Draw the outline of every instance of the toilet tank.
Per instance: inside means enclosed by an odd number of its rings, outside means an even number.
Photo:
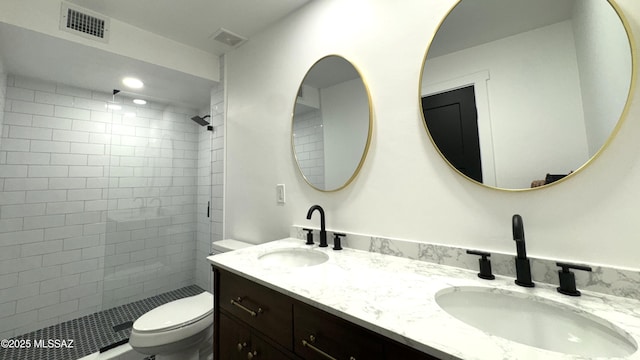
[[[211,255],[213,255],[231,251],[247,247],[255,245],[249,243],[231,239],[226,239],[212,242],[212,248]]]

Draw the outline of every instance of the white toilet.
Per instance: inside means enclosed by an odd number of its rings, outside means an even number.
[[[213,295],[206,291],[197,295],[172,301],[153,309],[139,317],[133,324],[129,342],[133,349],[142,354],[156,355],[156,360],[203,360],[208,358],[212,351],[212,347],[208,342],[213,336]],[[228,239],[212,243],[213,254],[226,252],[246,247],[252,244]]]

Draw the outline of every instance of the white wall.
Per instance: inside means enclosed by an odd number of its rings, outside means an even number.
[[[136,27],[115,19],[111,19],[110,37],[108,44],[92,40],[63,31],[59,29],[59,23],[61,8],[61,1],[41,0],[34,0],[27,2],[19,0],[2,0],[0,4],[0,22],[6,23],[89,46],[150,63],[177,70],[199,77],[215,81],[219,80],[218,57],[212,54],[183,44]],[[140,44],[153,44],[153,46],[140,46]]]
[[[409,0],[398,2],[383,0],[316,0],[227,55],[227,136],[226,236],[253,242],[263,242],[287,236],[290,224],[318,225],[318,219],[306,220],[306,211],[315,203],[322,205],[327,212],[327,227],[331,229],[515,253],[511,230],[511,217],[515,212],[523,215],[530,254],[534,256],[638,268],[637,255],[640,248],[637,231],[640,170],[640,103],[634,98],[617,138],[592,164],[574,177],[547,189],[522,192],[505,192],[482,187],[462,178],[443,162],[429,140],[422,122],[419,100],[420,73],[425,52],[438,25],[456,0]],[[300,82],[313,62],[328,54],[341,54],[358,66],[371,92],[375,126],[370,152],[360,174],[350,186],[336,193],[323,193],[310,188],[298,173],[290,146],[290,114]],[[635,33],[640,33],[640,1],[618,0]],[[287,205],[278,207],[274,191],[279,182],[287,185]],[[633,46],[639,46],[637,35]]]
[[[324,129],[325,177],[325,189],[336,189],[341,187],[349,180],[359,164],[366,144],[369,131],[369,107],[367,91],[362,81],[358,78],[335,85],[321,90],[321,98]]]
[[[616,124],[623,110],[629,87],[629,81],[631,74],[631,63],[628,51],[628,44],[626,35],[617,15],[606,2],[595,0],[582,0],[576,2],[574,9],[573,23],[580,76],[589,149],[589,156],[593,156],[607,140]]]
[[[579,78],[571,20],[559,23],[537,29],[446,55],[430,59],[426,63],[422,84],[423,89],[435,84],[483,71],[488,71],[490,79],[487,83],[487,89],[490,113],[488,118],[479,118],[479,127],[482,121],[489,122],[492,138],[496,187],[515,189],[528,188],[533,180],[543,179],[547,173],[565,174],[582,166],[588,159],[587,142]],[[481,150],[485,151],[483,144],[489,139],[480,136]]]

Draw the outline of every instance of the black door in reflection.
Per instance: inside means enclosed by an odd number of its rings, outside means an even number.
[[[422,107],[427,127],[436,145],[447,160],[459,171],[475,181],[482,183],[482,174],[476,109],[474,87],[470,86],[439,94],[428,96],[422,98]]]

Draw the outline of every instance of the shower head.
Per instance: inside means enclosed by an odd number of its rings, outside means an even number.
[[[190,119],[202,126],[210,125],[209,124],[209,122],[204,119],[211,117],[209,116],[211,115],[207,115],[202,117],[198,116],[194,116]]]

